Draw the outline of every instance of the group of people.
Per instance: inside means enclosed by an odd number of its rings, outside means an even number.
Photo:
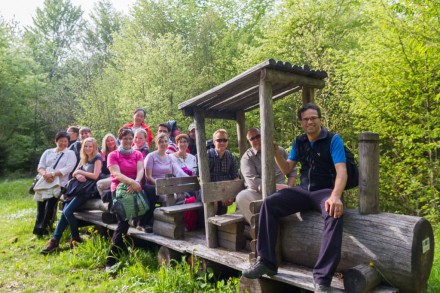
[[[298,112],[298,118],[305,133],[299,136],[293,141],[290,153],[274,143],[276,187],[277,192],[265,198],[260,213],[257,246],[258,260],[253,266],[243,272],[243,276],[250,278],[258,278],[265,274],[270,276],[276,274],[278,267],[275,250],[277,239],[278,219],[294,213],[309,210],[315,210],[321,213],[325,223],[319,257],[313,272],[317,292],[327,292],[334,272],[341,256],[343,209],[342,195],[347,179],[344,148],[341,137],[326,130],[321,124],[321,112],[319,107],[314,104],[305,104]],[[166,123],[158,125],[155,138],[149,126],[144,123],[146,112],[140,108],[133,112],[133,122],[125,125],[119,129],[117,138],[111,134],[104,135],[100,151],[88,128],[69,128],[67,132],[59,132],[55,138],[56,148],[45,151],[40,160],[38,171],[48,182],[60,176],[60,186],[64,186],[68,181],[70,176],[79,181],[92,180],[97,181],[97,189],[102,196],[108,189],[113,195],[120,182],[128,185],[127,192],[142,191],[150,205],[150,210],[136,222],[137,227],[146,232],[152,232],[152,225],[154,208],[158,200],[155,190],[156,180],[170,174],[177,177],[197,175],[197,166],[195,138],[195,126],[190,125],[188,134],[178,133]],[[236,198],[237,209],[244,215],[246,221],[250,222],[249,203],[262,198],[261,193],[262,178],[261,135],[259,128],[251,127],[246,134],[250,147],[243,155],[240,161],[241,177],[246,181],[246,189],[241,191]],[[233,180],[240,178],[237,158],[228,148],[228,134],[223,128],[213,132],[212,142],[215,147],[207,149],[211,181]],[[63,231],[69,226],[71,230],[71,245],[81,241],[78,232],[78,225],[73,214],[88,198],[87,196],[76,196],[64,205],[61,218],[53,235],[43,253],[48,253],[57,248]],[[106,268],[110,268],[116,263],[119,250],[126,248],[122,236],[128,232],[129,222],[117,216],[117,228],[113,235],[111,247],[106,262]],[[57,201],[56,196],[38,202],[38,210],[34,233],[38,235],[48,234],[47,228]],[[229,200],[216,203],[216,214],[224,214],[234,200]],[[311,149],[332,164],[317,164],[310,156]],[[296,176],[296,166],[299,161],[301,165],[300,185],[295,186]],[[153,139],[156,147],[156,151],[150,151]],[[178,197],[177,202],[185,199]]]

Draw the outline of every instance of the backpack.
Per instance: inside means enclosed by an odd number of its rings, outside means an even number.
[[[344,145],[344,150],[346,158],[347,180],[347,181],[346,185],[344,189],[347,190],[357,187],[359,184],[359,174],[357,162],[352,151]],[[319,162],[319,161],[322,163],[326,163],[324,159],[317,155],[311,147],[309,150],[310,154],[313,158]],[[332,138],[333,140],[334,133],[330,132],[328,132],[329,137],[331,142]],[[335,169],[329,171],[333,174],[333,175],[335,179],[336,175],[333,170]]]
[[[150,208],[148,202],[144,199],[142,190],[139,192],[127,193],[127,189],[128,185],[125,183],[119,183],[119,184],[116,190],[116,196],[113,201],[113,205],[112,210],[117,214],[124,220],[130,220],[138,217],[143,215],[148,212]]]

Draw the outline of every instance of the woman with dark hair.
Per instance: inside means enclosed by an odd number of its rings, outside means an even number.
[[[76,244],[81,242],[78,227],[78,221],[75,217],[74,214],[92,195],[95,189],[96,181],[99,177],[101,170],[102,161],[101,157],[98,153],[98,146],[96,140],[91,137],[87,137],[82,143],[80,154],[80,161],[77,169],[73,173],[73,177],[76,180],[71,180],[69,184],[87,184],[86,190],[76,189],[71,199],[65,203],[62,214],[54,233],[48,244],[40,253],[47,254],[53,252],[59,247],[59,242],[65,229],[70,225],[71,235],[69,242],[70,247],[73,248]]]
[[[109,154],[107,162],[110,171],[111,185],[111,191],[114,198],[117,187],[120,183],[126,183],[128,186],[127,191],[128,193],[137,192],[142,190],[141,183],[144,176],[143,157],[141,153],[132,148],[134,136],[133,131],[129,128],[124,128],[124,127],[118,130],[118,137],[121,143],[118,149]],[[116,215],[117,221],[117,227],[113,235],[110,250],[106,262],[106,271],[111,272],[112,268],[115,264],[120,250],[125,250],[126,246],[122,237],[128,232],[129,226],[128,220],[125,220],[118,215]]]
[[[138,129],[144,129],[147,133],[147,139],[148,147],[151,148],[151,143],[153,140],[153,135],[148,124],[145,124],[146,112],[146,110],[142,108],[136,108],[134,112],[133,113],[133,122],[126,124],[122,127],[129,128],[134,132]]]
[[[61,131],[56,134],[55,139],[56,148],[52,148],[45,151],[41,157],[37,169],[38,173],[44,178],[40,179],[43,185],[51,186],[55,182],[59,181],[59,188],[35,189],[34,199],[37,200],[37,214],[33,232],[38,236],[48,235],[49,233],[48,229],[50,222],[53,218],[57,202],[61,191],[61,187],[64,187],[68,181],[69,175],[73,170],[76,164],[76,157],[74,152],[67,149],[69,141],[69,136],[67,132]]]

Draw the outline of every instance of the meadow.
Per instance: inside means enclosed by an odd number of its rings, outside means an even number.
[[[20,180],[1,180],[0,185],[0,224],[2,232],[0,236],[0,262],[2,266],[0,273],[0,292],[7,292],[185,292],[239,292],[239,278],[218,278],[210,269],[206,272],[200,272],[198,263],[193,267],[189,266],[184,260],[174,262],[172,266],[158,266],[157,261],[157,248],[153,247],[144,248],[130,247],[128,253],[123,256],[118,264],[115,274],[109,274],[105,272],[104,265],[109,246],[109,239],[100,235],[92,228],[83,228],[84,243],[71,250],[67,247],[68,231],[64,235],[62,241],[63,245],[59,252],[45,256],[40,254],[40,250],[45,246],[49,238],[37,238],[31,233],[36,212],[35,203],[26,191],[31,182],[30,178]],[[440,270],[439,247],[436,245],[434,263],[428,285],[428,293],[440,292]],[[440,233],[439,225],[434,225],[435,233],[435,240],[439,239]]]

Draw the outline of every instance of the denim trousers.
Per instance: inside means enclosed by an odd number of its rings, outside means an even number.
[[[70,202],[65,203],[61,216],[54,233],[53,237],[60,240],[65,229],[70,226],[71,233],[71,237],[79,237],[78,222],[74,215],[74,212],[78,211],[79,208],[88,200],[88,196],[82,195],[78,195],[73,198]]]

